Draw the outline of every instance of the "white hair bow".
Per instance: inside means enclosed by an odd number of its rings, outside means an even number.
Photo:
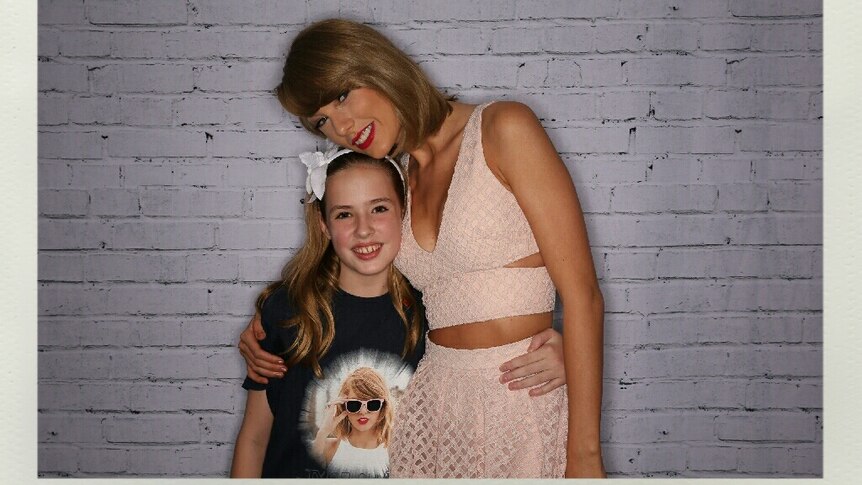
[[[328,144],[326,152],[304,152],[299,154],[300,161],[307,167],[306,192],[312,194],[307,203],[312,203],[315,199],[321,200],[324,194],[327,168],[329,164],[335,159],[344,154],[352,152],[350,149],[341,149],[336,145],[332,144]]]

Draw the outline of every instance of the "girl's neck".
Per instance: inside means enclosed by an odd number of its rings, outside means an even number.
[[[389,292],[388,281],[388,276],[384,274],[385,278],[380,279],[380,281],[346,281],[339,277],[338,286],[342,291],[354,296],[366,298],[371,298],[381,296]]]
[[[376,431],[373,428],[365,431],[359,431],[354,428],[346,438],[351,445],[356,448],[369,449],[373,449],[378,447],[380,443],[379,443]]]

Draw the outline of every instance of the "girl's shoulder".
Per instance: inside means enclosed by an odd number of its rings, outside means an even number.
[[[288,294],[286,286],[281,285],[266,298],[262,307],[261,318],[264,329],[268,334],[273,329],[283,328],[283,323],[296,315],[296,310]]]

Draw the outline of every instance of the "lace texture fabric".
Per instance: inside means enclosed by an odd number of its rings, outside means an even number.
[[[397,267],[423,295],[430,329],[511,316],[548,312],[554,309],[554,287],[545,268],[503,268],[509,264],[539,251],[529,224],[514,195],[506,189],[488,168],[482,147],[481,122],[485,104],[477,107],[466,124],[451,183],[444,206],[436,246],[431,252],[421,248],[413,237],[411,211],[412,200],[408,194],[407,210],[402,227],[402,247],[395,261]]]
[[[432,329],[468,322],[477,322],[511,316],[552,311],[554,307],[555,289],[545,267],[538,268],[500,268],[453,275],[450,279],[436,281],[424,287],[423,300],[426,306],[426,317]]]
[[[512,391],[499,382],[498,365],[527,351],[530,339],[487,349],[460,350],[439,346],[426,339],[426,352],[398,407],[390,447],[390,478],[563,478],[566,463],[567,405],[565,386],[539,397],[530,397],[526,390]]]

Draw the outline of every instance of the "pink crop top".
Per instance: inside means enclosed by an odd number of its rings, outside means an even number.
[[[527,219],[513,195],[500,183],[487,166],[482,147],[481,116],[485,104],[477,107],[467,122],[444,207],[436,246],[431,253],[420,247],[413,236],[411,220],[411,199],[408,193],[407,209],[402,228],[402,246],[394,264],[423,295],[429,328],[433,329],[512,316],[549,312],[554,309],[555,289],[546,268],[507,268],[503,267],[539,251]],[[405,166],[408,159],[406,155],[402,161]]]

